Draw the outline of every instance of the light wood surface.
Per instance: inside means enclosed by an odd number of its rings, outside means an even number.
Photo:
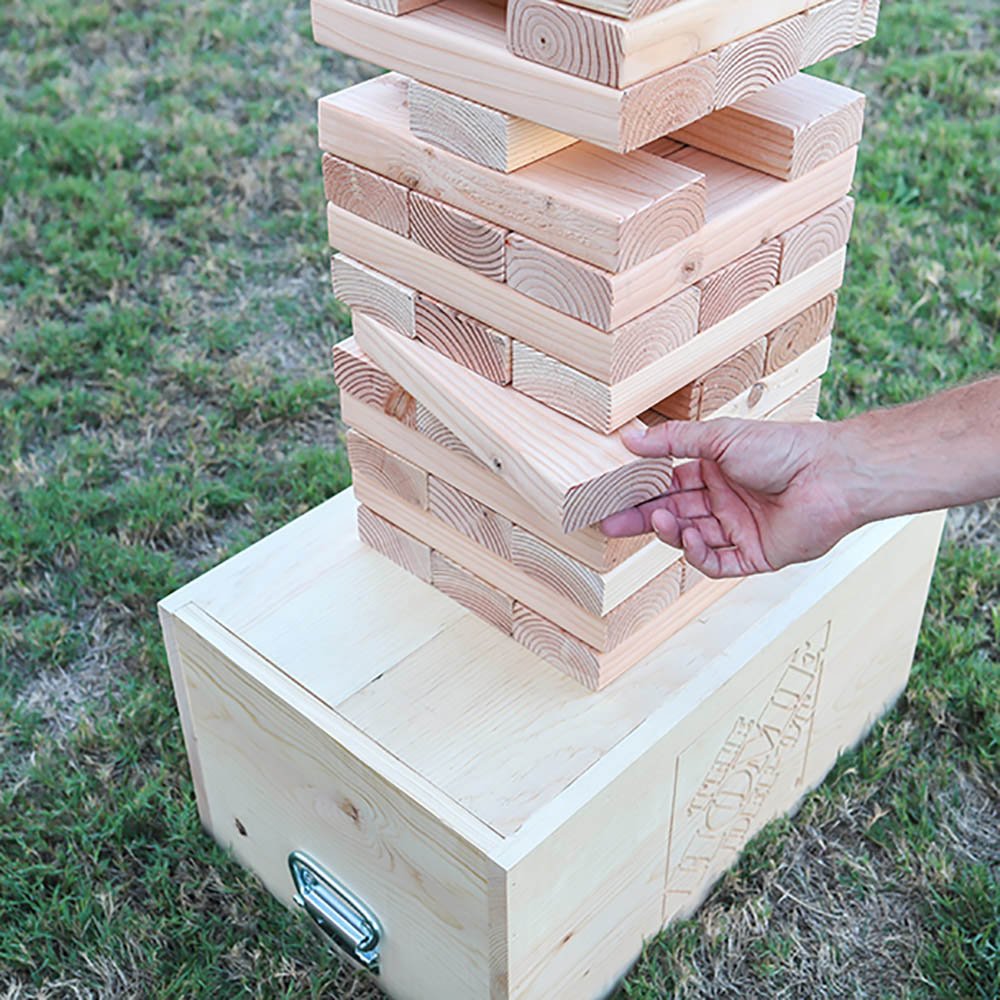
[[[481,165],[508,173],[575,143],[577,139],[514,115],[494,109],[411,79],[408,90],[409,121],[411,132],[417,137]]]
[[[615,435],[601,435],[513,390],[484,380],[436,352],[396,334],[364,314],[355,315],[355,338],[363,351],[429,409],[475,453],[550,520],[560,523],[566,532],[591,525],[604,516],[663,493],[672,478],[671,463],[664,459],[637,459]]]
[[[505,246],[508,230],[437,200],[414,192],[410,195],[411,237],[417,243],[497,281],[503,281],[505,269]]]
[[[706,219],[703,228],[667,251],[616,275],[525,237],[511,234],[507,265],[509,285],[532,299],[609,332],[800,222],[820,205],[828,205],[847,194],[853,179],[857,148],[853,148],[794,181],[783,181],[698,150],[688,148],[672,155],[706,174]]]
[[[624,269],[670,246],[697,230],[703,221],[704,187],[700,173],[639,150],[625,158],[581,142],[506,175],[431,145],[413,135],[408,126],[407,80],[388,73],[319,100],[319,145],[412,189],[500,226],[521,232],[613,271]]]
[[[767,241],[731,263],[719,269],[698,283],[700,294],[699,329],[704,332],[774,288],[777,284],[782,247],[779,239]]]
[[[821,381],[816,379],[799,392],[773,410],[769,415],[769,419],[791,422],[808,422],[817,416],[821,392]]]
[[[555,0],[509,0],[507,7],[507,40],[511,51],[524,58],[599,83],[621,88],[706,54],[768,26],[788,18],[815,4],[817,0],[760,0],[752,4],[734,4],[725,0],[685,0],[643,17],[626,21]],[[744,52],[743,56],[756,71],[759,54]],[[789,73],[799,69],[798,52]]]
[[[808,13],[804,43],[802,66],[810,66],[844,50],[860,44],[874,36],[876,29],[879,10],[879,0],[831,0],[813,8]]]
[[[363,505],[358,507],[358,533],[362,542],[425,582],[431,583],[431,546],[401,530],[394,524]],[[360,471],[355,473],[356,481],[367,481]]]
[[[556,547],[598,571],[613,568],[647,545],[648,538],[607,539],[596,525],[569,533],[563,533],[560,525],[547,521],[515,490],[478,460],[473,462],[466,456],[384,414],[380,408],[366,404],[349,394],[341,397],[342,416],[345,422],[394,451],[408,456],[435,476],[453,484],[508,519],[515,520]]]
[[[824,298],[795,317],[772,331],[767,338],[767,355],[765,360],[764,373],[769,374],[789,363],[820,341],[830,336],[834,324],[837,302],[837,297],[835,293]]]
[[[438,476],[430,475],[430,500],[429,509],[432,514],[456,530],[464,534],[501,558],[512,561],[512,539],[514,526],[512,521]]]
[[[476,464],[484,469],[488,469],[485,463],[477,456],[449,429],[432,413],[424,406],[418,403],[416,409],[416,428],[420,434],[449,452],[453,454]]]
[[[847,244],[853,220],[854,199],[845,197],[816,213],[781,235],[782,254],[779,281],[785,281],[807,269],[829,254]]]
[[[747,35],[720,47],[718,51],[718,65],[714,108],[722,108],[750,95],[767,89],[797,73],[802,63],[803,43],[806,22],[805,15],[799,14]],[[747,6],[757,9],[755,4]]]
[[[763,377],[767,342],[766,337],[761,337],[741,349],[732,356],[700,377],[654,406],[655,410],[670,419],[685,420],[696,420],[704,418],[749,389]]]
[[[404,186],[337,156],[325,153],[322,160],[324,187],[327,200],[374,223],[406,237],[410,235],[408,192]]]
[[[446,0],[392,21],[347,0],[311,0],[312,24],[316,42],[415,78],[419,81],[615,151],[628,152],[713,110],[715,76],[712,56],[699,57],[623,89],[601,85],[522,59],[507,50],[503,8],[484,0]]]
[[[396,493],[399,497],[424,509],[429,508],[429,492],[428,473],[404,458],[390,451],[371,439],[356,431],[350,429],[345,436],[351,469],[379,484],[382,488]]]
[[[331,275],[334,294],[349,310],[359,309],[377,317],[381,321],[401,334],[413,337],[416,333],[416,293],[406,286],[338,252],[332,256]]]
[[[336,345],[333,351],[334,378],[341,396],[349,396],[377,408],[387,415],[409,427],[416,427],[417,405],[415,400],[394,380],[365,357],[352,338]]]
[[[351,0],[353,2],[370,9],[394,16],[399,16],[435,3],[438,0]]]
[[[438,552],[432,554],[432,585],[505,634],[511,634],[513,625],[513,600]]]
[[[720,109],[673,134],[673,139],[785,180],[799,177],[859,143],[862,132],[865,102],[864,95],[847,87],[803,73],[799,74]]]
[[[416,315],[416,330],[418,339],[480,375],[499,384],[511,382],[512,350],[510,337],[494,330],[464,314],[420,293],[417,298]]]

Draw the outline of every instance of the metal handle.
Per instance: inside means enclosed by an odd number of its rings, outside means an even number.
[[[319,928],[352,960],[375,974],[379,974],[380,946],[384,933],[380,922],[373,912],[349,890],[304,853],[296,850],[287,858],[296,892],[293,898],[296,904],[303,907]]]

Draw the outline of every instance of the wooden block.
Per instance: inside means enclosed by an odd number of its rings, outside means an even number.
[[[382,13],[394,16],[399,16],[435,3],[438,0],[351,0],[356,4]]]
[[[810,0],[767,0],[751,4],[733,4],[724,0],[686,0],[631,22],[597,13],[557,0],[509,0],[507,11],[507,42],[512,52],[524,58],[599,83],[622,88],[706,54],[751,33],[791,17],[810,6]],[[799,69],[797,52],[789,75]],[[745,49],[742,58],[750,58]]]
[[[651,14],[677,3],[680,0],[581,0],[577,0],[574,6],[609,15],[626,20],[631,20]]]
[[[591,690],[599,690],[636,665],[666,640],[740,582],[736,580],[707,580],[680,596],[681,563],[672,572],[674,579],[673,599],[630,635],[629,639],[614,649],[604,652],[595,649],[525,605],[515,602],[512,634],[514,639]]]
[[[460,604],[506,634],[510,634],[513,626],[513,600],[438,552],[432,552],[432,584]]]
[[[410,197],[411,237],[415,242],[460,264],[497,281],[504,281],[505,242],[509,231],[472,215],[413,191]]]
[[[828,336],[782,367],[762,377],[734,398],[703,416],[705,420],[726,417],[744,419],[776,419],[775,415],[784,405],[801,412],[801,407],[791,407],[791,401],[811,385],[818,385],[818,380],[826,371],[829,363],[832,341]],[[780,419],[810,419],[815,413],[815,405],[812,413],[802,417],[779,416]],[[818,388],[814,402],[818,404]]]
[[[367,405],[374,407],[411,428],[416,427],[416,402],[399,384],[368,359],[352,339],[336,344],[333,353],[334,379],[342,396],[348,395],[358,399]]]
[[[763,244],[705,278],[698,285],[701,294],[700,301],[699,329],[703,331],[712,327],[777,286],[782,247],[780,239],[774,239]]]
[[[825,257],[846,245],[850,234],[854,208],[854,200],[846,196],[781,235],[780,240],[782,247],[779,281],[784,282],[807,269]]]
[[[608,514],[661,494],[672,479],[671,463],[665,459],[637,459],[615,435],[603,436],[507,387],[497,386],[422,345],[398,336],[369,316],[355,316],[355,336],[362,350],[414,395],[479,456],[547,518],[561,524],[565,532],[591,525]]]
[[[816,379],[800,391],[774,409],[767,415],[767,419],[788,422],[808,422],[816,417],[819,405],[821,392],[821,379]]]
[[[512,539],[513,525],[510,520],[436,475],[431,475],[429,511],[451,527],[472,539],[501,558],[511,561],[512,556]]]
[[[527,120],[466,99],[411,79],[409,83],[408,100],[410,129],[416,137],[484,166],[508,173],[579,141],[572,137]]]
[[[639,150],[625,158],[580,142],[506,175],[417,139],[409,130],[406,79],[389,73],[344,90],[319,101],[319,145],[423,194],[503,227],[512,229],[616,272],[657,253],[698,230],[703,220],[703,178],[695,171]]]
[[[374,316],[391,328],[406,336],[414,336],[416,332],[415,303],[416,296],[413,290],[390,278],[338,252],[333,256],[331,270],[334,295],[350,310],[359,310]]]
[[[464,314],[423,295],[419,295],[416,310],[417,339],[485,378],[504,385],[511,381],[511,339]]]
[[[645,367],[613,383],[597,379],[553,357],[515,343],[514,386],[530,395],[535,395],[547,405],[569,415],[602,433],[609,433],[690,383],[693,373],[706,372],[754,340],[761,330],[786,322],[839,287],[843,279],[845,248],[787,282],[779,285],[709,329],[671,351],[650,359]],[[518,362],[524,363],[526,373],[519,383]]]
[[[556,547],[596,570],[603,571],[614,568],[651,543],[651,535],[620,539],[608,539],[596,525],[570,533],[563,533],[560,526],[548,522],[514,490],[478,460],[473,462],[460,453],[387,416],[378,408],[364,404],[353,396],[343,396],[341,402],[343,418],[348,424],[397,453],[405,455],[428,470],[430,474],[450,483],[508,519],[518,522]],[[665,549],[663,566],[667,564],[668,554]]]
[[[820,204],[829,204],[847,193],[853,180],[856,146],[796,180],[786,182],[690,147],[672,156],[694,165],[706,175],[706,222],[700,231],[672,248],[622,273],[612,273],[513,233],[509,242],[507,269],[509,285],[538,302],[606,331],[611,331],[800,222]]]
[[[404,569],[428,583],[431,583],[431,547],[413,537],[373,511],[363,505],[358,507],[358,529],[361,540],[366,544]]]
[[[715,101],[715,108],[723,108],[752,94],[759,92],[795,75],[801,66],[806,15],[799,14],[747,35],[718,49],[718,66]]]
[[[711,53],[652,76],[623,89],[599,85],[523,59],[506,50],[505,9],[486,0],[440,0],[431,7],[391,21],[345,0],[312,0],[313,35],[319,43],[403,73],[429,84],[617,152],[628,152],[713,110],[714,57]]]
[[[417,403],[416,410],[416,429],[419,433],[443,448],[462,458],[475,463],[484,469],[488,469],[487,465],[477,456],[449,429],[430,411],[423,404]]]
[[[785,180],[799,177],[861,142],[866,97],[857,91],[804,73],[799,74],[720,109],[674,133],[673,139]]]
[[[767,336],[767,352],[764,369],[764,374],[769,374],[790,363],[814,345],[829,337],[832,331],[836,313],[837,297],[835,293],[827,296],[786,323],[778,327]]]
[[[325,193],[327,200],[378,225],[405,237],[410,235],[408,193],[405,187],[369,170],[329,153],[324,153],[322,163]]]
[[[879,10],[879,0],[830,0],[825,3],[812,7],[807,13],[801,67],[807,67],[864,42],[875,35]]]
[[[402,499],[423,509],[428,509],[428,473],[422,469],[355,430],[348,430],[346,440],[352,472],[370,479],[384,489],[394,493]]]

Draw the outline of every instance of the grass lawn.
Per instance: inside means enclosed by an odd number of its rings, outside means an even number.
[[[347,485],[349,477],[328,357],[346,317],[329,290],[322,189],[314,132],[314,100],[373,71],[312,43],[306,6],[248,0],[5,0],[0,11],[0,998],[289,997],[374,998],[378,992],[316,947],[312,937],[200,831],[154,608],[159,597]],[[987,504],[954,514],[933,584],[912,683],[895,710],[790,820],[769,826],[696,916],[652,941],[619,997],[1000,998],[1000,508]],[[871,95],[857,183],[858,207],[824,408],[827,417],[903,400],[1000,368],[998,222],[1000,215],[1000,22],[990,1],[887,0],[877,40],[819,69]]]

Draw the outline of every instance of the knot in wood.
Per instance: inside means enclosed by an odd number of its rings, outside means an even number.
[[[761,382],[757,382],[751,387],[748,400],[749,405],[751,408],[757,405],[763,396],[766,389],[765,383]]]

